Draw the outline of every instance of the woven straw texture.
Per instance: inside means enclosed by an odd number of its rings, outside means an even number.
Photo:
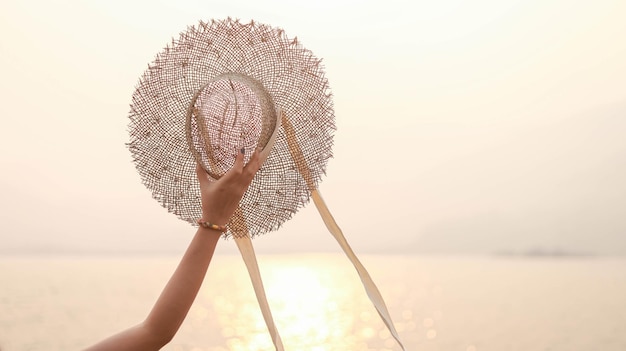
[[[271,152],[240,203],[241,210],[231,221],[226,236],[246,231],[253,237],[278,228],[309,201],[310,191],[317,188],[330,156],[335,125],[331,94],[319,59],[293,39],[288,39],[283,30],[254,22],[243,24],[236,20],[202,22],[188,29],[156,56],[140,79],[133,96],[129,115],[130,151],[143,183],[169,212],[192,224],[202,215],[199,188],[195,173],[196,161],[213,177],[218,178],[231,166],[238,150],[246,148],[246,161],[257,145],[264,147],[273,129],[277,110],[283,110],[287,127],[293,127],[293,132],[287,133],[281,126]],[[295,143],[303,153],[295,162],[288,147]],[[304,166],[308,172],[306,181],[300,173]]]

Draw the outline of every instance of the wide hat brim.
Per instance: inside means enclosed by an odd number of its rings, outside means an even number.
[[[200,193],[195,171],[196,161],[187,142],[185,125],[188,108],[194,96],[207,82],[225,73],[235,73],[250,77],[261,83],[292,126],[305,163],[310,173],[310,179],[304,179],[290,153],[285,131],[280,127],[271,152],[242,199],[240,205],[248,233],[253,236],[277,229],[304,205],[309,201],[310,191],[317,187],[330,157],[335,126],[332,96],[319,59],[298,43],[297,39],[289,39],[281,29],[254,22],[243,24],[237,20],[227,19],[220,21],[202,22],[198,25],[190,27],[158,54],[141,77],[132,98],[129,129],[130,137],[129,148],[143,183],[169,212],[192,224],[201,216]]]

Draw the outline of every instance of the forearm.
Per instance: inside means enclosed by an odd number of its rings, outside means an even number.
[[[189,310],[200,288],[221,233],[200,227],[197,232],[177,268],[158,299],[149,315],[144,322],[110,337],[90,347],[84,351],[151,351],[158,350],[171,340],[178,330]]]
[[[185,318],[201,286],[221,233],[200,227],[194,237],[177,268],[164,289],[144,323],[145,327],[151,332],[168,340],[174,336]]]
[[[108,338],[87,349],[89,351],[107,351],[111,350],[120,351],[149,351],[158,350],[170,341],[175,335],[186,316],[199,290],[214,252],[217,242],[221,236],[221,232],[200,227],[191,242],[179,265],[158,299],[150,313],[143,323]],[[257,148],[247,165],[243,165],[244,148],[237,155],[233,167],[229,170],[218,180],[212,180],[201,166],[197,165],[196,169],[202,197],[202,212],[212,217],[203,219],[220,224],[227,223],[238,206],[239,202],[260,166],[260,154]]]

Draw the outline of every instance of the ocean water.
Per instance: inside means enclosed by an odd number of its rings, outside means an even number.
[[[362,259],[381,291],[407,350],[468,351],[538,350],[563,351],[593,350],[626,351],[626,258],[558,258],[402,256],[361,255]],[[28,257],[0,256],[0,350],[5,351],[43,351],[78,350],[139,322],[145,317],[177,264],[179,257]],[[274,316],[287,350],[337,351],[358,350],[370,351],[399,350],[371,305],[354,270],[346,258],[339,254],[258,256],[259,263]],[[179,333],[164,350],[214,351],[267,350],[273,349],[242,260],[236,256],[218,255],[214,259],[200,293]]]

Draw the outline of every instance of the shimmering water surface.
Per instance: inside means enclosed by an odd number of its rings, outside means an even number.
[[[532,259],[496,257],[363,256],[362,259],[384,296],[397,328],[408,350],[470,351],[535,350],[566,351],[587,350],[626,351],[626,260],[603,258]],[[1,351],[44,350],[77,350],[140,321],[145,317],[178,262],[176,257],[97,258],[75,257],[68,258],[0,257],[0,347]],[[274,316],[287,350],[339,351],[354,350],[399,350],[371,305],[354,270],[346,258],[338,254],[259,256],[259,263]],[[241,258],[235,256],[216,256],[197,300],[177,336],[164,350],[217,351],[272,350],[272,345]]]

